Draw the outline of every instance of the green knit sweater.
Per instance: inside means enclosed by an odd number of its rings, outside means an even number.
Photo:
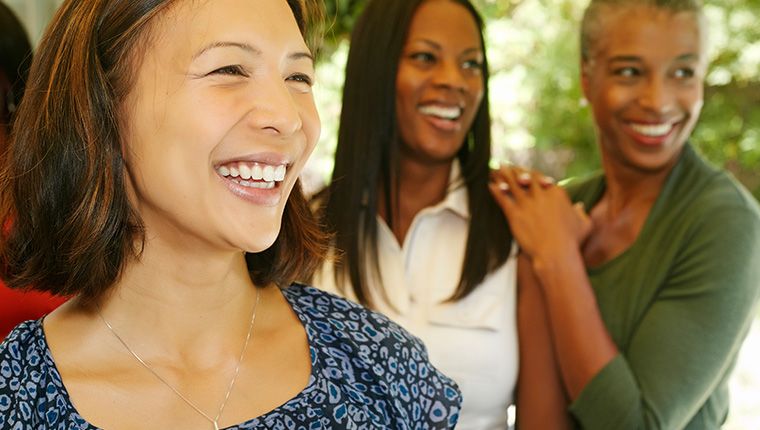
[[[727,383],[741,345],[753,320],[760,290],[760,207],[750,194],[727,174],[708,165],[688,144],[667,180],[636,241],[622,254],[598,267],[587,269],[604,322],[621,353],[594,377],[569,408],[581,428],[591,430],[630,429],[716,429],[726,420],[729,405]],[[598,174],[567,187],[571,197],[591,208],[599,201],[605,188],[604,176]]]

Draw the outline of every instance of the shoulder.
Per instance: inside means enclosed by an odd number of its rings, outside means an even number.
[[[566,190],[572,201],[576,202],[581,201],[588,207],[592,206],[595,200],[599,198],[604,187],[604,177],[603,172],[599,171],[590,174],[578,177],[571,177],[559,183]]]
[[[417,423],[426,423],[425,428],[441,429],[452,428],[458,419],[461,397],[458,387],[453,381],[439,372],[429,361],[425,347],[420,340],[386,317],[347,300],[316,288],[295,284],[283,291],[306,326],[314,354],[324,359],[322,373],[344,397],[346,401],[355,405],[372,405],[373,423],[379,427],[402,428],[414,428]]]
[[[63,418],[63,414],[59,414],[56,396],[63,390],[62,383],[55,383],[61,379],[51,378],[51,374],[54,370],[45,343],[41,320],[24,322],[13,330],[0,346],[0,428],[13,428],[21,424],[28,425],[33,424],[50,423],[50,415]],[[54,418],[53,423],[57,422],[58,418]]]

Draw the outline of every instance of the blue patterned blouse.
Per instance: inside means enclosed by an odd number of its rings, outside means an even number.
[[[282,291],[305,327],[310,346],[312,371],[308,384],[302,392],[286,403],[266,414],[229,429],[446,429],[453,428],[457,421],[462,398],[455,383],[437,371],[428,361],[426,350],[420,341],[384,317],[357,305],[314,288],[294,285]],[[97,429],[79,415],[72,404],[54,363],[43,332],[41,320],[22,323],[0,345],[0,429],[25,430],[29,429],[84,430]]]

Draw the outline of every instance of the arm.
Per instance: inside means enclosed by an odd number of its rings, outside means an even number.
[[[565,260],[572,252],[552,252],[541,247],[540,241],[526,242],[534,253],[533,266],[537,271],[547,303],[554,343],[572,399],[571,411],[584,429],[682,428],[690,422],[730,369],[753,318],[760,278],[760,222],[756,214],[745,207],[723,208],[701,216],[702,224],[694,227],[653,302],[639,321],[624,352],[613,356],[589,379],[573,388],[567,370],[583,368],[583,356],[594,351],[579,351],[595,347],[593,341],[576,343],[578,354],[569,354],[561,343],[588,328],[595,332],[596,327],[564,308],[584,306],[584,299],[572,298],[574,294],[584,295],[589,281],[579,267],[579,260]],[[502,204],[514,228],[518,228],[513,221],[523,222],[536,212],[528,212],[535,202],[522,206],[530,196]],[[547,234],[563,234],[563,242],[571,241],[572,235],[544,224]],[[562,222],[540,216],[543,223]]]
[[[571,399],[575,399],[589,381],[617,355],[617,349],[604,324],[581,256],[580,247],[591,229],[590,220],[572,205],[564,190],[557,186],[544,187],[520,184],[515,170],[501,172],[508,184],[511,193],[505,194],[495,185],[491,186],[492,193],[508,218],[511,229],[523,252],[529,256],[543,293],[554,347],[565,386]]]
[[[571,424],[567,409],[568,400],[563,388],[561,378],[555,357],[543,298],[529,260],[522,254],[518,259],[518,298],[517,313],[520,362],[517,390],[517,425],[521,430],[544,429],[570,429]]]

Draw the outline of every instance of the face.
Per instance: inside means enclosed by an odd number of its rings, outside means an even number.
[[[399,63],[396,84],[396,109],[400,135],[403,141],[402,156],[435,163],[451,161],[462,146],[483,98],[484,87],[483,68],[484,55],[478,27],[472,15],[463,6],[448,0],[428,0],[420,5],[413,17]]]
[[[672,166],[695,125],[703,103],[703,83],[706,67],[702,28],[698,16],[690,12],[676,13],[644,6],[637,6],[621,9],[610,9],[603,13],[595,42],[591,48],[590,58],[582,64],[583,90],[593,109],[603,157],[606,163],[642,171],[658,171]]]
[[[311,89],[314,76],[313,61],[286,0],[209,0],[200,2],[178,2],[155,23],[145,52],[141,56],[135,84],[121,110],[126,132],[123,145],[127,167],[130,196],[146,227],[148,240],[156,238],[191,249],[206,246],[214,249],[256,252],[269,248],[278,235],[285,204],[301,170],[318,138],[320,127]]]

